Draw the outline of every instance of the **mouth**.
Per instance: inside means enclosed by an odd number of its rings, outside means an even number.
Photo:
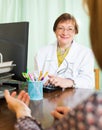
[[[60,38],[65,40],[69,39],[69,36],[60,36]]]

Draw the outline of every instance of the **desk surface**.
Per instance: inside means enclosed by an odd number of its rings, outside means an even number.
[[[30,107],[32,112],[32,116],[36,117],[38,121],[39,120],[42,124],[43,128],[46,128],[52,125],[54,121],[54,119],[51,115],[50,112],[56,108],[56,106],[71,106],[69,107],[73,108],[78,104],[89,96],[89,95],[93,92],[85,89],[67,89],[64,91],[59,90],[54,92],[48,93],[44,93],[44,96],[43,100],[39,101],[31,101],[30,103]],[[7,105],[5,101],[5,99],[0,99],[0,130],[14,130],[14,124],[16,121],[16,119],[15,114],[8,110]]]

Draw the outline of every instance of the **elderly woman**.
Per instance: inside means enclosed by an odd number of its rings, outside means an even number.
[[[42,71],[43,74],[47,72],[49,73],[48,77],[46,78],[45,79],[45,86],[49,84],[51,84],[56,87],[57,86],[61,87],[62,88],[66,88],[70,87],[81,88],[93,89],[94,87],[94,59],[92,51],[88,48],[82,45],[77,43],[74,39],[76,34],[78,34],[78,25],[76,20],[72,15],[68,13],[63,13],[65,14],[60,15],[56,20],[53,27],[53,30],[56,36],[56,40],[54,43],[47,46],[39,50],[39,51],[35,57],[35,70],[38,70],[38,72]]]

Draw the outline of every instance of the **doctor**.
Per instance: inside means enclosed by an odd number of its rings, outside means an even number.
[[[91,49],[90,49],[79,44],[75,42],[74,38],[77,33],[78,35],[78,25],[75,18],[70,14],[66,13],[64,13],[56,19],[55,24],[54,22],[53,30],[55,34],[57,39],[55,43],[48,45],[48,46],[41,49],[39,51],[35,57],[35,70],[41,71],[44,73],[47,72],[49,73],[47,77],[46,77],[44,81],[45,85],[49,84],[47,83],[53,84],[56,88],[56,86],[60,86],[62,88],[66,88],[70,87],[81,88],[93,89],[94,87],[94,57],[92,52]]]

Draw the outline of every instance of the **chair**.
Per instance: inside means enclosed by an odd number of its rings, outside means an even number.
[[[100,89],[100,69],[99,68],[95,68],[94,70],[95,74],[95,89],[98,90]]]

